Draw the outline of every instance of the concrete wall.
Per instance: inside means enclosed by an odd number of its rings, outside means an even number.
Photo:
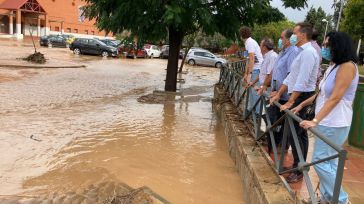
[[[266,159],[261,149],[255,141],[251,132],[252,127],[250,123],[241,121],[237,110],[230,101],[230,100],[220,85],[216,85],[214,92],[214,109],[222,122],[229,147],[229,153],[235,164],[243,184],[245,203],[248,204],[280,204],[297,203],[294,198],[285,187],[283,183]]]

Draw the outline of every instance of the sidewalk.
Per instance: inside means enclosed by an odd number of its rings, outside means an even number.
[[[364,203],[364,151],[355,148],[348,145],[343,146],[348,152],[348,158],[345,164],[345,167],[343,183],[344,189],[348,192],[350,201],[354,204],[359,204]],[[297,194],[301,199],[310,197],[309,196],[306,185],[303,181],[294,184],[290,184],[290,186]],[[316,189],[319,180],[317,175],[313,167],[311,167],[309,173],[314,190]],[[284,166],[291,166],[293,162],[293,156],[290,150],[285,157]],[[314,144],[314,137],[310,137],[310,143],[308,155],[308,161],[311,161]],[[273,161],[273,154],[271,154],[271,158]],[[287,176],[286,174],[282,176]]]

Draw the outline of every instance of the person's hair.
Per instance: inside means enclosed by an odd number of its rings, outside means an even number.
[[[343,32],[339,32],[333,31],[327,34],[326,37],[329,37],[327,46],[330,47],[333,62],[338,65],[349,61],[353,61],[355,63],[359,62],[354,49],[353,42],[349,35]]]
[[[286,39],[290,39],[290,38],[293,34],[293,30],[291,29],[287,29],[285,30],[284,31],[284,35]]]
[[[245,26],[241,27],[239,31],[240,37],[245,39],[251,37],[251,29],[248,27]]]
[[[310,23],[306,22],[300,22],[302,23],[298,23],[295,25],[300,27],[299,31],[300,29],[300,32],[306,34],[307,40],[311,40],[312,39],[313,29],[312,25]]]
[[[313,28],[312,36],[312,40],[317,41],[318,38],[320,34],[319,31],[315,28]]]
[[[268,50],[272,50],[274,47],[274,43],[272,39],[265,37],[261,42],[263,46],[267,48]]]

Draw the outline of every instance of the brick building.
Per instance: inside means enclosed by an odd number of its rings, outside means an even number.
[[[57,33],[61,33],[72,34],[76,36],[90,35],[91,36],[105,36],[105,32],[98,30],[94,25],[95,21],[88,21],[83,14],[82,6],[84,6],[85,2],[81,0],[0,0],[0,36],[16,37],[16,38],[21,39],[25,35],[30,35],[30,30],[32,30],[34,36],[40,36]]]

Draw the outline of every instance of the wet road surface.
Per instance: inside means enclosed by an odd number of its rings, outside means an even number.
[[[212,112],[211,101],[213,94],[213,84],[217,81],[219,70],[212,68],[190,67],[188,74],[182,75],[187,83],[179,86],[184,96],[176,96],[179,100],[162,104],[146,104],[137,102],[138,97],[163,89],[165,75],[166,61],[157,59],[149,60],[132,60],[108,59],[100,60],[96,57],[80,57],[80,61],[89,67],[82,69],[56,69],[26,70],[36,73],[19,80],[0,83],[0,156],[0,195],[44,195],[56,192],[62,193],[80,190],[101,182],[120,181],[136,188],[146,185],[173,203],[242,203],[242,186],[233,164],[228,155],[223,131]]]

